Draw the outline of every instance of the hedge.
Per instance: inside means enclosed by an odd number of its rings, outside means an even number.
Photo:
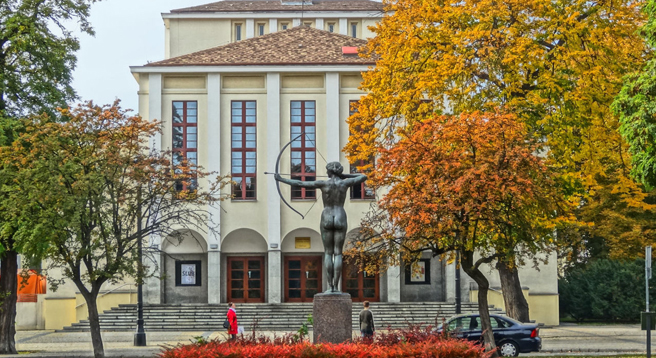
[[[292,335],[271,339],[266,337],[242,336],[235,342],[228,342],[216,340],[207,342],[201,340],[195,343],[173,347],[162,352],[159,357],[164,358],[218,358],[227,357],[234,358],[241,357],[254,358],[258,357],[327,358],[346,358],[356,357],[360,358],[415,357],[466,358],[489,358],[490,353],[485,353],[481,345],[467,341],[442,336],[434,333],[429,329],[423,330],[413,328],[406,330],[394,331],[384,334],[378,334],[374,340],[368,340],[357,339],[350,343],[334,344],[312,344],[305,340],[294,339]]]
[[[638,321],[640,312],[645,310],[645,293],[644,260],[622,261],[602,259],[594,261],[582,268],[576,268],[566,272],[565,277],[559,280],[560,308],[561,316],[570,316],[578,321],[589,320],[618,321]],[[654,299],[654,292],[653,287],[651,294]]]

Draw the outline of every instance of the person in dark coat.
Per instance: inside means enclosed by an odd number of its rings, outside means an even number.
[[[364,309],[360,312],[359,317],[360,326],[361,334],[363,338],[372,338],[375,331],[373,316],[372,312],[369,309],[369,301],[364,301],[363,303]]]
[[[230,336],[230,340],[235,340],[238,332],[237,315],[236,310],[236,306],[234,303],[230,302],[229,304],[228,302],[229,309],[227,313],[227,318],[230,325],[230,328],[228,329],[228,333]]]

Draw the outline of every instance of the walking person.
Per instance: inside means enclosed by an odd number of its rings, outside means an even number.
[[[229,302],[228,305],[229,309],[227,313],[227,319],[229,323],[228,333],[230,337],[231,342],[232,341],[236,340],[236,338],[238,331],[237,317],[236,306],[233,302]]]
[[[363,303],[364,309],[360,312],[359,317],[360,326],[361,334],[362,338],[367,338],[372,339],[375,330],[373,315],[369,308],[369,301],[364,301]]]

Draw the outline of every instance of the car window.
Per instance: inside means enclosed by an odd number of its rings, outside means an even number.
[[[458,330],[460,331],[469,329],[469,323],[470,317],[459,317],[450,321],[448,324],[448,331],[453,331]]]
[[[512,326],[513,324],[509,321],[502,319],[503,318],[494,317],[493,320],[496,320],[499,328],[507,328]]]
[[[480,317],[475,317],[472,321],[472,325],[471,329],[474,330],[481,330],[481,321]],[[498,324],[497,320],[492,317],[490,318],[492,329],[496,329],[499,328],[499,324]]]

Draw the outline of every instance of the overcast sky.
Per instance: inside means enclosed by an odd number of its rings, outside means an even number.
[[[213,0],[105,0],[92,5],[90,21],[96,32],[95,38],[85,34],[79,35],[81,48],[77,53],[78,61],[74,76],[73,86],[82,100],[92,100],[98,104],[108,104],[113,102],[115,98],[121,99],[122,107],[138,110],[137,84],[130,72],[129,66],[143,65],[149,62],[164,59],[164,28],[161,13],[180,8],[214,2]]]

